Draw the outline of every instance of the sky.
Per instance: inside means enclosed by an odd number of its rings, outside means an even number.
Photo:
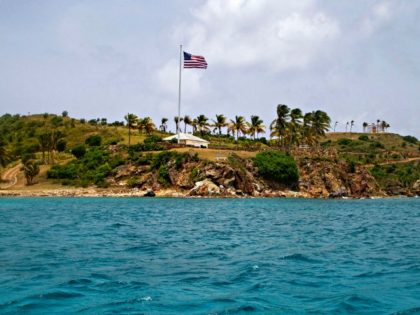
[[[204,56],[209,64],[208,69],[183,69],[182,74],[182,100],[181,115],[196,116],[203,113],[212,120],[219,113],[229,117],[259,115],[267,127],[275,117],[277,104],[286,104],[292,108],[299,107],[305,112],[321,109],[326,111],[337,125],[337,131],[344,131],[347,121],[355,120],[354,131],[361,131],[363,122],[387,121],[391,126],[389,131],[420,137],[420,1],[386,0],[354,0],[348,1],[322,0],[142,0],[0,0],[0,113],[58,113],[67,110],[72,117],[89,119],[100,117],[121,121],[126,113],[134,113],[141,117],[151,116],[158,126],[162,117],[170,118],[170,129],[174,130],[173,117],[177,115],[179,59],[180,43],[186,52]]]

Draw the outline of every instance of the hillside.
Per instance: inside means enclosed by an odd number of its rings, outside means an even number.
[[[50,194],[54,191],[69,190],[76,191],[76,187],[97,191],[102,189],[110,193],[143,195],[147,190],[160,195],[194,195],[247,196],[360,197],[395,195],[414,195],[419,193],[420,185],[420,143],[413,137],[405,137],[390,133],[369,134],[355,133],[327,133],[315,144],[308,146],[295,146],[286,148],[296,166],[299,178],[292,183],[286,183],[281,179],[264,178],[260,165],[256,165],[255,157],[260,156],[261,152],[282,151],[276,140],[255,139],[240,137],[237,141],[231,136],[219,136],[208,133],[196,134],[210,141],[209,149],[186,148],[175,144],[161,142],[161,138],[169,134],[155,131],[149,134],[131,129],[130,148],[128,144],[128,128],[120,122],[108,123],[102,119],[87,121],[49,114],[29,116],[7,115],[0,117],[0,152],[4,166],[2,173],[3,181],[0,185],[3,194],[19,193]],[[268,166],[273,174],[282,164]],[[29,171],[35,174],[27,186]],[[27,172],[22,170],[24,164]]]

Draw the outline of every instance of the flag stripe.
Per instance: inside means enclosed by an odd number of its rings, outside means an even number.
[[[184,68],[194,68],[207,69],[208,64],[203,56],[194,55],[184,52]]]

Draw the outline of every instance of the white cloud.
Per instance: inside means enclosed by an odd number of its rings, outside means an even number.
[[[377,30],[387,22],[390,21],[393,16],[394,6],[392,2],[388,0],[378,3],[373,6],[368,14],[364,19],[362,23],[362,32],[366,35],[370,35]]]
[[[186,46],[193,53],[204,53],[208,59],[209,67],[216,65],[238,67],[260,65],[272,70],[277,71],[289,68],[304,67],[318,56],[340,33],[340,28],[337,21],[315,6],[313,1],[307,0],[299,1],[239,0],[209,0],[202,6],[192,11],[193,17],[193,24],[183,25],[177,34],[186,34]]]

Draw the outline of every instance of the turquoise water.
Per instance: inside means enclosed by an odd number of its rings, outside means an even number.
[[[240,314],[244,313],[267,314],[333,313],[382,314],[420,314],[420,199],[357,200],[241,199],[236,200],[188,199],[120,199],[106,198],[78,199],[54,198],[14,199],[2,198],[0,202],[0,314]]]

